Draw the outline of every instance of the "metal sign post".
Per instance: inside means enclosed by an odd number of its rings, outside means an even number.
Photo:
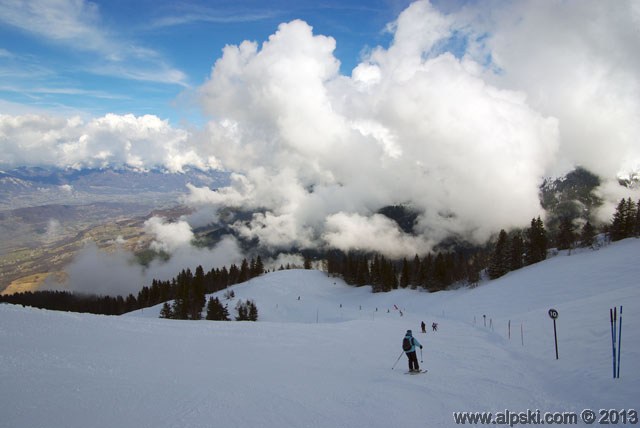
[[[551,318],[553,319],[554,331],[555,349],[556,355],[556,359],[559,359],[558,354],[558,344],[557,337],[556,320],[558,317],[558,311],[552,308],[553,309],[549,309],[548,313]]]

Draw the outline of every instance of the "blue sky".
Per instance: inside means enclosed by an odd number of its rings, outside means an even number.
[[[82,0],[54,1],[21,1],[1,0],[0,5],[0,91],[0,112],[10,114],[33,109],[96,117],[108,113],[141,115],[154,114],[175,124],[199,117],[188,95],[206,80],[215,61],[226,44],[239,44],[244,40],[262,42],[275,32],[280,23],[298,19],[304,20],[314,28],[314,33],[334,37],[337,43],[335,55],[341,62],[341,73],[348,75],[357,63],[363,49],[388,44],[391,35],[384,30],[410,2],[406,0],[328,0],[319,2],[307,0],[288,1],[220,0],[212,1],[116,0],[91,2]]]

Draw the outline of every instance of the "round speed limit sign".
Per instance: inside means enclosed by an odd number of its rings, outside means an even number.
[[[554,309],[550,309],[548,312],[549,316],[554,320],[558,318],[558,311]]]

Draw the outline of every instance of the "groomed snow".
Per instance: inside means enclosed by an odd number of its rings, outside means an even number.
[[[640,262],[640,240],[630,239],[597,250],[557,256],[478,287],[435,293],[402,290],[372,295],[369,287],[353,288],[320,272],[299,270],[275,272],[233,287],[235,299],[228,304],[231,310],[238,299],[252,298],[259,308],[260,322],[200,322],[157,319],[160,306],[118,317],[53,312],[0,304],[0,427],[50,428],[137,427],[345,427],[454,426],[453,411],[580,411],[585,408],[640,409]],[[406,376],[407,363],[399,345],[406,329],[412,329],[424,346],[421,367],[429,369],[426,375]],[[609,307],[624,305],[620,379],[612,379],[612,355]],[[555,359],[552,321],[546,312],[552,307],[558,310],[559,361]],[[427,322],[428,334],[418,332],[421,320]],[[431,332],[431,322],[439,323],[438,333]],[[509,319],[511,323],[511,340],[506,336]]]

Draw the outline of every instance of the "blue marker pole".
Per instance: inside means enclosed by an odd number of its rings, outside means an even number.
[[[619,329],[618,334],[618,339],[617,360],[617,370],[616,377],[619,378],[620,376],[620,364],[621,344],[621,336],[622,316],[622,306],[620,306],[620,317],[618,329]]]
[[[618,376],[617,375],[617,369],[616,358],[618,350],[617,348],[617,344],[616,337],[618,329],[617,328],[617,307],[614,306],[614,322],[613,326],[614,330],[614,351],[615,349],[614,356],[614,373],[615,371],[614,377]]]
[[[613,378],[617,377],[616,376],[616,360],[615,341],[614,320],[613,308],[610,308],[610,322],[612,341],[612,350],[613,372]]]

